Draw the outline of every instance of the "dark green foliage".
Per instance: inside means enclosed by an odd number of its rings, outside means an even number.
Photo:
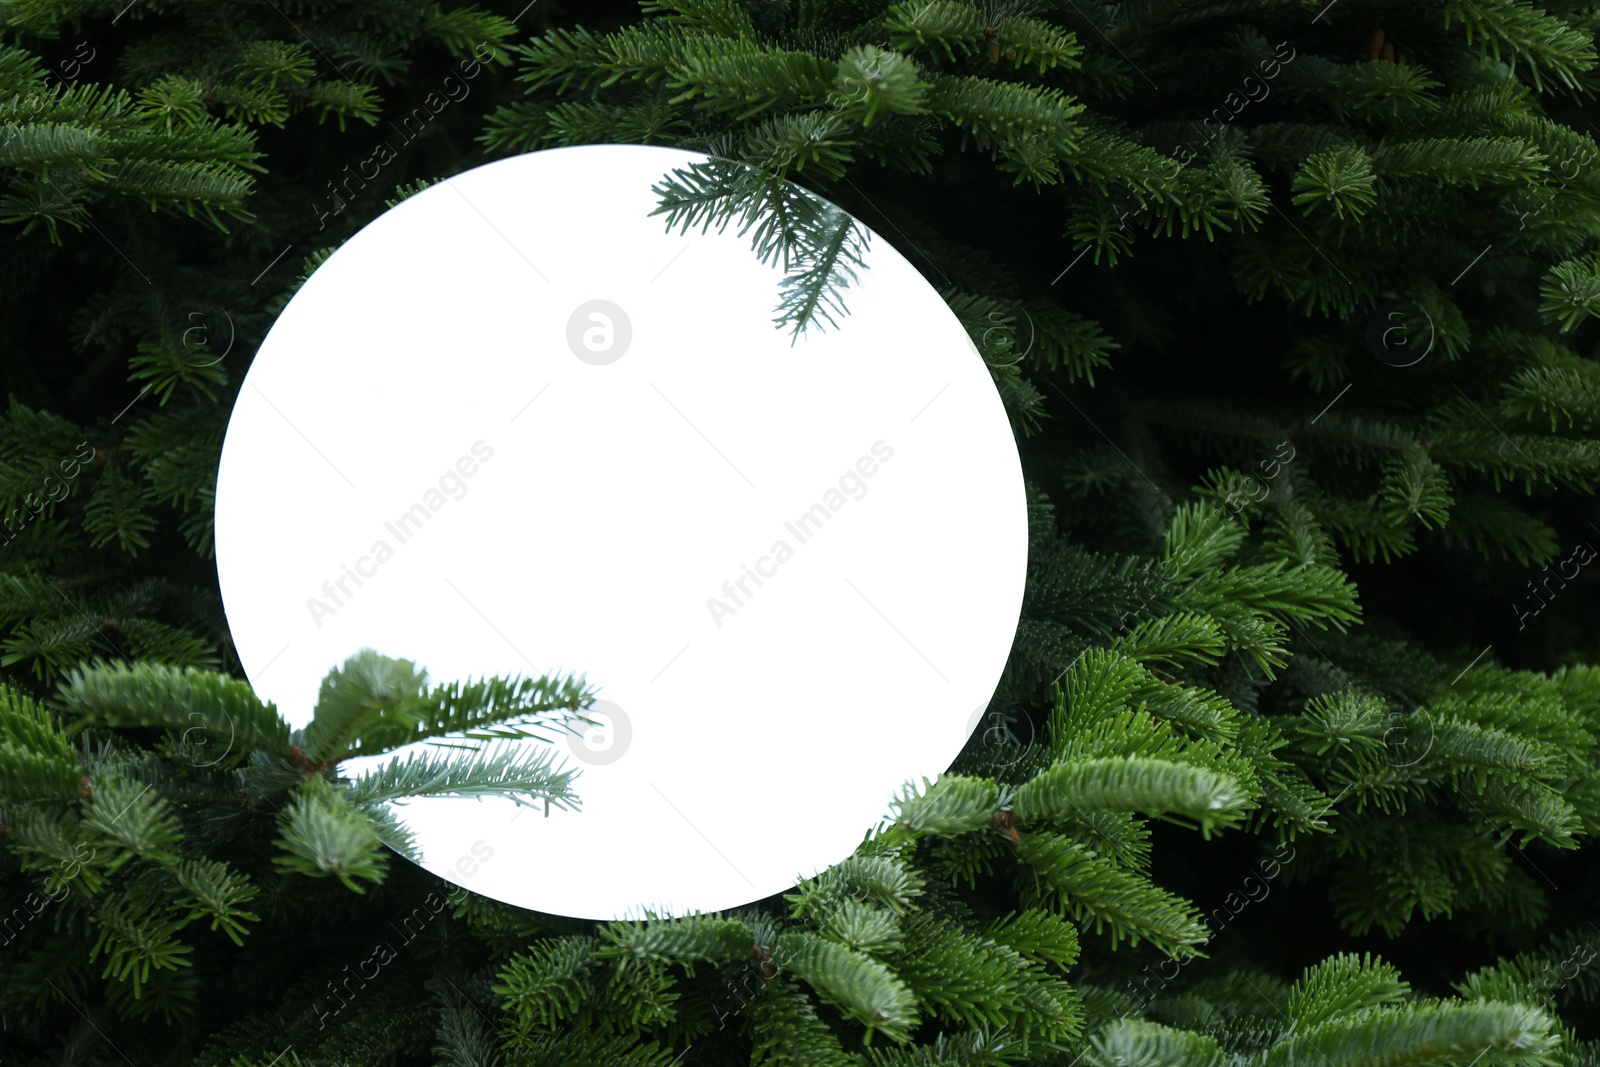
[[[0,262],[0,361],[11,401],[0,423],[0,893],[0,1040],[19,1063],[303,1064],[762,1065],[766,1067],[1596,1065],[1600,867],[1600,606],[1593,591],[1600,469],[1600,111],[1594,107],[1600,5],[1520,0],[1129,0],[1093,5],[1027,0],[672,0],[584,5],[36,1],[0,6],[0,222],[15,241]],[[1019,628],[994,697],[949,773],[905,787],[856,854],[782,895],[721,915],[595,923],[535,914],[456,890],[389,854],[411,845],[387,806],[395,797],[512,795],[524,803],[575,805],[581,790],[535,741],[593,700],[582,681],[542,678],[431,686],[414,665],[364,652],[327,675],[313,725],[294,732],[238,678],[210,562],[216,464],[228,412],[253,350],[299,284],[358,226],[424,186],[500,154],[597,142],[666,144],[712,155],[656,185],[662,228],[736,227],[755,260],[784,270],[770,309],[779,330],[847,329],[852,288],[886,240],[924,272],[984,359],[1016,432],[1028,482],[1029,563]],[[347,779],[339,763],[446,737]],[[471,92],[437,105],[446,76]]]
[[[231,398],[253,349],[279,309],[285,275],[313,250],[360,223],[346,210],[356,201],[373,208],[408,175],[400,169],[441,139],[450,106],[484,84],[483,71],[509,62],[503,44],[517,28],[507,15],[437,4],[184,3],[24,0],[0,6],[0,216],[12,249],[0,258],[0,345],[11,406],[0,422],[0,501],[7,559],[0,563],[0,667],[22,684],[49,688],[68,667],[90,656],[123,656],[181,666],[233,666],[210,561],[215,474]],[[469,140],[479,119],[462,116]],[[267,144],[284,152],[269,166]]]
[[[334,876],[357,894],[386,878],[389,848],[413,856],[408,834],[387,807],[389,801],[427,795],[512,795],[520,801],[577,807],[572,770],[554,771],[551,752],[495,750],[452,728],[456,747],[438,755],[416,751],[352,778],[340,775],[337,764],[351,752],[321,755],[314,738],[361,737],[366,755],[447,733],[422,724],[444,724],[443,708],[476,725],[504,722],[535,726],[546,710],[538,700],[494,703],[487,692],[570,693],[572,711],[593,700],[581,687],[567,680],[492,680],[476,686],[430,689],[415,665],[365,651],[330,675],[309,728],[293,731],[242,683],[216,673],[159,666],[100,665],[73,671],[52,707],[0,688],[0,734],[6,759],[0,789],[0,818],[18,871],[34,874],[39,884],[27,907],[10,911],[5,940],[57,955],[106,961],[99,977],[125,994],[134,1017],[148,1013],[147,991],[163,989],[161,974],[191,966],[195,946],[177,935],[198,919],[239,945],[262,916],[246,904],[293,884],[289,876]],[[160,728],[165,736],[151,748],[130,745],[121,731]],[[29,922],[36,902],[57,905],[52,932]],[[419,710],[407,732],[385,729],[407,707]],[[239,858],[240,841],[270,845],[270,854]]]

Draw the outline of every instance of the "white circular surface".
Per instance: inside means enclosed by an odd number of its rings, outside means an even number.
[[[1016,444],[987,370],[954,314],[908,262],[876,233],[836,323],[800,335],[773,325],[782,267],[763,268],[739,227],[668,233],[652,185],[703,155],[656,147],[601,145],[536,152],[475,168],[407,199],[348,240],[298,291],[260,347],[231,414],[215,500],[217,565],[231,632],[249,681],[297,727],[308,724],[323,675],[362,647],[416,661],[436,682],[496,674],[584,673],[603,699],[593,716],[611,724],[556,744],[563,763],[578,767],[579,812],[518,808],[512,801],[429,798],[397,806],[433,872],[480,894],[549,913],[597,919],[732,908],[781,891],[850,855],[904,783],[948,769],[997,684],[1018,620],[1026,561],[1026,510]],[[349,774],[386,761],[388,756],[346,761]]]

